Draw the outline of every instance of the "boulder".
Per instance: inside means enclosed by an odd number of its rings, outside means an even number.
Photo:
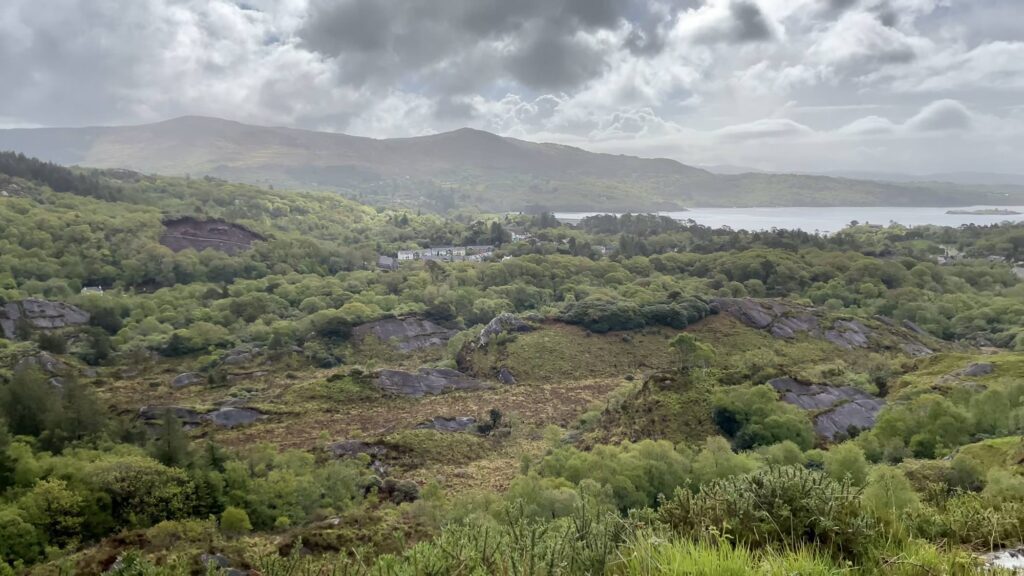
[[[498,380],[503,384],[508,385],[513,385],[517,384],[517,380],[512,373],[505,365],[499,368],[497,376]]]
[[[493,339],[501,334],[508,333],[527,332],[533,330],[530,325],[515,315],[510,313],[502,313],[494,318],[483,328],[474,341],[475,347],[481,347],[485,346]]]
[[[773,379],[768,382],[780,395],[781,400],[814,413],[813,420],[815,430],[818,436],[828,441],[833,441],[854,430],[865,430],[873,427],[878,413],[885,404],[884,400],[853,387],[835,387],[803,384],[787,377]]]
[[[993,364],[989,363],[973,363],[961,371],[960,375],[964,377],[979,377],[991,374],[994,370]]]
[[[458,390],[478,390],[488,387],[484,383],[455,370],[440,368],[421,368],[417,373],[413,373],[396,370],[381,370],[375,382],[382,391],[404,396],[421,397],[425,395],[435,395]]]
[[[21,320],[27,321],[34,329],[49,330],[87,324],[90,318],[89,314],[80,308],[59,302],[30,298],[19,301],[9,302],[0,308],[0,331],[5,339],[14,340],[16,333],[16,325]]]
[[[204,553],[199,556],[199,563],[205,568],[212,566],[215,568],[225,568],[229,567],[231,563],[229,559],[220,554],[212,554]]]
[[[156,424],[162,420],[166,412],[170,411],[172,415],[180,421],[185,428],[189,428],[199,426],[202,420],[201,414],[193,410],[187,408],[175,406],[147,406],[139,409],[139,418],[147,424]]]
[[[176,389],[179,389],[201,383],[206,379],[201,374],[195,373],[184,373],[177,376],[171,380],[171,386]]]
[[[358,341],[373,335],[383,342],[392,344],[394,348],[402,352],[410,352],[424,348],[445,345],[456,332],[442,327],[428,320],[416,318],[389,318],[360,325],[353,329],[353,335]]]
[[[23,358],[16,364],[16,369],[25,369],[34,367],[49,375],[59,375],[67,373],[67,366],[47,352],[39,352],[41,353]]]
[[[471,417],[457,417],[451,418],[438,416],[431,419],[416,426],[417,429],[429,429],[444,432],[465,432],[470,430],[475,427],[477,422],[475,418]]]
[[[215,411],[201,416],[205,420],[211,422],[214,426],[222,428],[234,428],[251,424],[262,418],[263,414],[255,410],[247,408],[223,407]]]
[[[382,456],[386,453],[386,449],[382,446],[377,445],[355,440],[345,440],[326,445],[325,450],[335,458],[351,458],[363,454],[369,455],[372,459],[376,459]]]

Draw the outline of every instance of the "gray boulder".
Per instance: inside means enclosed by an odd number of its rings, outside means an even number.
[[[404,396],[421,397],[425,395],[435,395],[458,390],[478,390],[488,387],[484,383],[455,370],[440,368],[422,368],[416,373],[393,370],[381,370],[376,380],[377,386],[383,391]]]
[[[475,418],[471,417],[457,417],[451,418],[438,416],[431,419],[416,426],[417,429],[427,429],[445,432],[465,432],[474,428],[477,422]]]
[[[386,449],[382,446],[377,445],[355,440],[345,440],[326,445],[326,451],[336,458],[351,458],[363,454],[369,455],[372,459],[377,459],[386,453]]]
[[[176,389],[179,389],[201,383],[206,379],[201,374],[195,373],[184,373],[177,376],[171,380],[171,386]]]
[[[67,373],[67,366],[59,360],[46,352],[39,352],[41,353],[23,358],[16,364],[16,369],[36,368],[49,375],[61,375]]]
[[[774,379],[768,382],[780,395],[780,400],[814,413],[813,422],[816,434],[826,441],[833,441],[854,430],[860,431],[873,428],[879,411],[886,405],[884,400],[856,388],[848,387],[835,387],[803,384],[787,377]]]
[[[165,413],[169,411],[176,418],[181,422],[184,427],[189,428],[199,426],[202,421],[201,414],[193,410],[187,408],[176,406],[147,406],[139,409],[139,418],[148,424],[156,424],[162,420]]]
[[[251,424],[264,417],[264,415],[258,411],[247,408],[223,407],[215,411],[201,416],[205,420],[211,422],[214,426],[222,428],[234,428]]]
[[[402,352],[410,352],[424,348],[445,345],[456,332],[442,327],[428,320],[416,318],[388,318],[360,325],[353,329],[353,336],[358,340],[362,340],[370,336],[374,336],[383,342],[392,344],[394,348]]]
[[[513,385],[517,384],[517,381],[513,374],[505,365],[499,368],[497,376],[498,380],[503,384],[508,385]]]
[[[994,370],[993,364],[989,363],[973,363],[959,373],[964,377],[979,377],[991,374]]]
[[[30,298],[21,301],[9,302],[0,308],[0,331],[3,337],[11,340],[15,339],[16,326],[19,320],[25,320],[34,328],[42,330],[48,330],[87,324],[91,316],[83,310],[65,303]]]

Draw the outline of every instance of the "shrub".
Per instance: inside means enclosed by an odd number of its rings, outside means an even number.
[[[680,489],[660,508],[658,517],[683,536],[698,537],[711,531],[734,540],[740,544],[757,548],[775,545],[790,547],[810,545],[848,556],[864,547],[875,528],[874,524],[862,510],[859,490],[848,481],[835,481],[822,472],[795,467],[775,467],[749,474],[718,480],[705,485],[696,493]]]
[[[869,470],[869,466],[863,451],[853,443],[845,443],[833,447],[824,454],[824,469],[829,476],[836,480],[847,478],[856,486],[864,486],[867,480]]]
[[[221,531],[225,534],[233,536],[237,536],[252,531],[252,526],[249,517],[245,510],[235,507],[227,507],[221,515],[220,526]]]
[[[806,412],[796,407],[779,401],[776,392],[770,385],[748,387],[733,387],[717,391],[713,399],[713,416],[717,425],[727,435],[733,437],[737,448],[744,449],[767,446],[788,440],[793,442],[803,450],[807,450],[813,445],[815,437],[811,422]]]

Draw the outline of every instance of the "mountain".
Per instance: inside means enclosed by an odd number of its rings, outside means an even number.
[[[463,208],[491,210],[602,210],[613,211],[669,210],[692,206],[778,206],[913,205],[957,206],[987,204],[1024,204],[1024,187],[918,183],[901,184],[819,176],[753,173],[719,175],[672,160],[592,153],[572,146],[530,142],[470,129],[412,138],[377,139],[288,128],[254,126],[220,119],[190,116],[148,125],[111,127],[18,129],[0,130],[0,150],[13,150],[62,164],[128,169],[157,174],[207,176],[267,186],[330,190],[374,204],[404,205],[442,211]]]

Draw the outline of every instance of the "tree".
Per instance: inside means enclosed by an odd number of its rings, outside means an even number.
[[[669,346],[678,354],[679,370],[688,373],[697,370],[706,372],[714,361],[716,355],[714,350],[710,345],[700,342],[698,338],[688,333],[680,333],[671,340]]]
[[[826,473],[838,482],[848,478],[855,486],[863,486],[867,481],[869,466],[864,453],[859,447],[854,444],[848,442],[833,447],[824,454],[824,465]]]
[[[166,466],[185,468],[191,458],[188,439],[180,421],[171,410],[166,410],[162,417],[157,439],[152,443],[150,451],[154,458]]]
[[[232,536],[237,536],[251,531],[253,528],[248,515],[245,510],[235,507],[227,507],[221,515],[220,529],[223,533]]]

